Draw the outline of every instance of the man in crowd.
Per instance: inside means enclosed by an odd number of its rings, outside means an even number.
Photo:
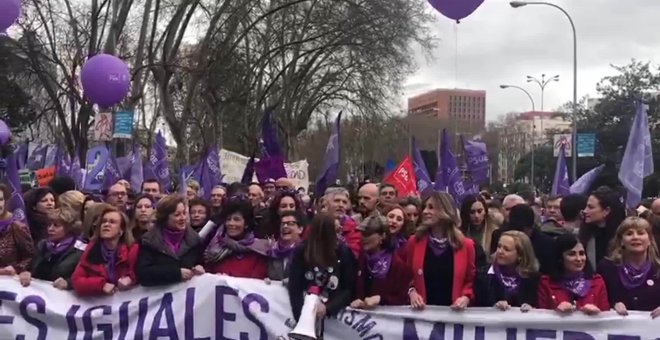
[[[248,188],[248,198],[251,204],[254,208],[258,208],[262,207],[264,199],[264,192],[259,184],[255,183],[252,183]]]
[[[377,211],[379,200],[379,194],[378,185],[371,183],[367,183],[360,188],[358,192],[358,205],[357,210],[358,214],[354,215],[353,218],[358,224],[362,222],[365,218],[371,215]]]
[[[393,186],[389,184],[381,184],[380,191],[380,202],[384,203],[385,204],[396,204],[397,196],[397,192],[394,186]]]
[[[106,199],[106,203],[110,204],[122,211],[126,211],[127,208],[128,194],[126,187],[122,184],[116,183],[109,188]]]
[[[263,200],[267,202],[271,200],[274,196],[276,192],[276,187],[275,180],[274,180],[270,178],[265,180],[262,184],[262,186]]]
[[[147,179],[149,180],[145,180],[142,184],[141,191],[142,194],[147,194],[158,200],[159,199],[161,195],[161,191],[160,184],[156,179]]]
[[[210,202],[214,210],[220,209],[222,205],[224,198],[225,197],[227,193],[225,187],[224,187],[220,185],[217,185],[212,189],[210,197]]]
[[[544,212],[544,221],[541,227],[541,231],[553,238],[562,234],[566,233],[567,231],[563,226],[563,219],[560,208],[562,197],[560,196],[550,196],[546,201]]]
[[[515,194],[510,194],[505,197],[502,203],[502,214],[504,218],[504,224],[507,224],[508,222],[510,210],[515,206],[519,204],[526,204],[525,200],[520,196]]]
[[[348,248],[350,249],[357,259],[361,248],[361,235],[357,228],[358,223],[353,219],[347,215],[350,207],[350,196],[348,191],[344,187],[327,188],[324,200],[328,213],[334,214],[336,221],[337,231],[339,238],[343,240]]]
[[[660,198],[654,199],[651,205],[651,211],[653,215],[660,216]]]
[[[579,194],[571,194],[566,196],[561,200],[560,204],[560,208],[561,214],[564,220],[563,227],[566,231],[572,233],[577,234],[582,224],[582,219],[581,212],[586,208],[587,202],[587,197],[583,195]]]

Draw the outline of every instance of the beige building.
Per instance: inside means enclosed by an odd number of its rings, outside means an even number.
[[[521,113],[511,118],[507,121],[500,134],[500,150],[498,161],[499,179],[505,182],[509,183],[513,182],[516,165],[523,156],[532,150],[532,144],[537,147],[551,144],[552,134],[560,132],[570,132],[571,128],[571,122],[560,117],[556,113],[550,112],[531,111]]]

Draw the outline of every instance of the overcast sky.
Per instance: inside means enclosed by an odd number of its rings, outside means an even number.
[[[548,76],[559,74],[561,81],[547,85],[545,93],[545,110],[552,110],[572,99],[572,35],[568,19],[558,10],[548,6],[531,5],[515,9],[510,7],[507,0],[485,0],[482,6],[458,24],[438,13],[435,20],[433,30],[439,39],[438,46],[433,52],[431,60],[426,60],[418,50],[416,56],[419,69],[408,80],[405,86],[405,96],[414,95],[433,88],[459,88],[487,90],[487,120],[491,121],[508,112],[530,110],[531,104],[525,93],[514,89],[501,90],[499,84],[519,85],[530,91],[536,103],[536,108],[540,109],[540,88],[536,84],[526,83],[526,74],[539,77],[544,73]],[[660,22],[657,18],[660,13],[660,0],[549,0],[563,7],[572,17],[576,26],[578,42],[578,98],[585,95],[596,96],[596,84],[603,76],[615,74],[609,64],[624,65],[635,59],[657,63],[660,53]]]

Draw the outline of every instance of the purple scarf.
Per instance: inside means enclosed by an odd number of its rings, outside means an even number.
[[[392,253],[386,250],[382,250],[378,252],[373,254],[367,253],[366,256],[367,264],[367,268],[369,272],[374,278],[378,279],[382,279],[386,277],[389,271],[391,265],[392,259]]]
[[[508,297],[509,296],[516,293],[521,282],[521,278],[519,274],[516,270],[516,266],[501,266],[495,263],[492,266],[496,278],[500,284],[504,287],[505,293]]]
[[[75,237],[71,236],[71,237],[66,238],[57,243],[55,243],[51,241],[46,241],[46,246],[47,252],[51,255],[59,256],[63,253],[76,241]]]
[[[212,263],[216,263],[221,261],[230,255],[234,255],[238,258],[242,258],[246,252],[255,252],[264,255],[268,254],[270,250],[268,246],[267,241],[255,238],[254,234],[250,232],[246,233],[244,237],[240,240],[235,240],[226,235],[224,228],[224,226],[218,230],[217,235],[208,246],[204,256],[206,261]]]
[[[107,281],[110,283],[116,283],[118,278],[116,277],[116,273],[115,269],[117,257],[117,249],[112,249],[114,250],[108,249],[101,241],[101,253],[102,257],[105,262],[105,266],[107,273]]]
[[[618,267],[618,274],[621,282],[624,287],[629,290],[639,287],[644,284],[646,279],[652,268],[651,262],[647,261],[638,269],[634,267],[627,262],[624,263]]]
[[[392,240],[392,245],[395,250],[396,250],[403,247],[407,243],[407,239],[403,236],[401,234],[397,234]]]
[[[164,228],[162,231],[162,236],[164,242],[174,254],[177,254],[183,239],[185,235],[186,230],[173,230],[169,228]]]
[[[449,243],[447,238],[446,237],[441,239],[436,238],[432,236],[429,233],[428,240],[428,244],[433,253],[436,257],[438,257],[444,254],[445,252],[449,247]]]
[[[272,258],[279,259],[290,259],[293,253],[293,252],[298,244],[298,242],[295,242],[287,246],[285,246],[280,242],[276,242],[270,250],[269,254]]]
[[[14,218],[12,217],[10,218],[5,220],[1,220],[0,223],[0,234],[6,232],[4,231],[8,230],[11,225],[14,221]]]
[[[591,288],[591,280],[585,278],[583,272],[576,272],[578,273],[568,274],[562,279],[561,283],[564,288],[571,293],[581,298],[586,296],[590,292]]]

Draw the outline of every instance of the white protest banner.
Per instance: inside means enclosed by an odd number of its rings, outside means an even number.
[[[133,290],[95,298],[81,298],[68,291],[56,290],[49,282],[35,281],[28,287],[22,287],[16,278],[0,277],[0,339],[152,339],[219,340],[240,339],[279,340],[288,339],[291,310],[286,290],[279,281],[269,285],[260,280],[234,278],[205,274],[188,282],[160,288],[137,287]],[[633,312],[623,318],[610,311],[589,317],[579,313],[562,317],[551,311],[534,311],[524,314],[517,309],[502,312],[489,308],[469,308],[463,312],[453,312],[446,308],[430,308],[416,313],[405,306],[378,308],[370,312],[344,310],[335,318],[326,320],[324,338],[328,340],[362,339],[367,340],[438,340],[443,339],[466,340],[515,340],[544,339],[583,340],[660,340],[660,320],[652,320],[648,312]]]
[[[221,149],[219,154],[221,161],[221,171],[224,176],[223,180],[227,183],[237,182],[241,181],[245,168],[250,158],[235,152],[224,149]],[[305,159],[297,162],[287,163],[284,164],[287,174],[287,178],[291,179],[296,189],[302,187],[308,190],[309,186],[309,175],[308,170],[309,164]],[[253,181],[257,181],[256,173],[253,177]],[[258,162],[258,158],[254,160]]]

